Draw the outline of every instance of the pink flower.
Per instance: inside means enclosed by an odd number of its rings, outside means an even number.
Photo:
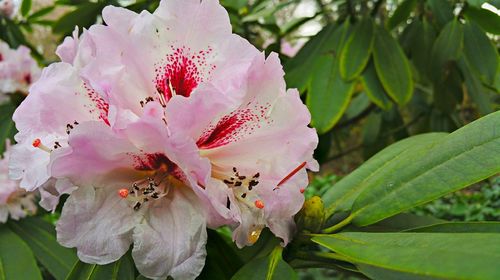
[[[242,76],[240,84],[245,85],[242,95],[230,96],[209,85],[197,89],[189,99],[179,96],[174,97],[167,105],[166,110],[170,128],[174,131],[183,131],[196,141],[200,155],[210,160],[212,168],[210,182],[197,190],[217,214],[209,216],[209,225],[215,227],[229,222],[235,228],[233,236],[238,246],[251,245],[257,240],[262,229],[267,225],[274,234],[283,239],[285,244],[289,242],[295,226],[293,216],[301,209],[304,199],[302,192],[308,183],[306,168],[317,170],[319,165],[313,158],[313,152],[317,145],[318,139],[314,129],[308,127],[310,115],[306,107],[301,101],[297,90],[286,90],[282,67],[276,54],[271,54],[266,60],[263,54],[255,57],[249,70]]]
[[[28,89],[33,82],[37,80],[40,74],[40,69],[35,60],[30,56],[30,51],[27,47],[23,46],[18,47],[16,50],[12,49],[4,42],[0,42],[0,103],[4,101],[8,98],[7,94],[19,92],[27,94]]]
[[[36,197],[35,193],[27,192],[19,187],[19,182],[8,179],[8,165],[10,149],[10,145],[7,141],[6,150],[2,160],[0,157],[0,223],[5,223],[9,215],[12,219],[17,220],[31,214],[35,213],[37,209],[35,201]]]
[[[19,6],[19,0],[0,0],[0,17],[4,16],[2,17],[12,18],[17,14],[17,10]]]
[[[194,279],[200,272],[204,265],[206,236],[204,213],[197,200],[196,196],[189,186],[208,177],[210,167],[208,163],[199,157],[195,143],[181,134],[170,133],[162,119],[163,108],[156,102],[150,102],[145,106],[143,115],[139,120],[130,123],[122,129],[112,130],[105,123],[97,121],[81,123],[71,133],[69,139],[69,148],[54,151],[52,168],[53,176],[69,178],[78,185],[77,190],[73,191],[64,205],[61,216],[56,228],[58,240],[64,246],[77,248],[79,259],[90,263],[105,264],[118,260],[133,245],[132,255],[141,274],[151,278],[164,278],[169,275],[177,279]]]
[[[239,100],[245,93],[246,81],[239,78],[246,73],[258,51],[245,40],[232,34],[227,12],[214,0],[162,1],[155,14],[144,12],[137,14],[122,8],[106,7],[103,11],[103,18],[107,25],[94,25],[80,37],[67,38],[57,51],[63,62],[53,64],[44,70],[39,81],[34,84],[27,98],[16,111],[13,118],[19,131],[10,167],[12,177],[21,181],[21,185],[27,189],[39,189],[48,208],[53,208],[59,195],[64,192],[71,193],[63,208],[61,218],[57,226],[58,240],[65,246],[77,248],[79,257],[85,262],[103,264],[118,260],[133,243],[132,255],[140,272],[147,277],[193,279],[199,274],[204,264],[206,235],[205,212],[191,186],[207,185],[210,178],[210,161],[200,156],[196,141],[181,130],[172,130],[165,109],[168,104],[178,97],[188,98],[206,83],[218,91],[226,93],[229,100]]]

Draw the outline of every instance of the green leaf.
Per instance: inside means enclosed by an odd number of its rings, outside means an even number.
[[[500,234],[484,233],[374,233],[351,232],[329,235],[324,235],[313,237],[313,241],[333,251],[354,263],[365,274],[374,279],[500,279],[500,271],[497,266],[500,262]]]
[[[6,140],[8,139],[13,140],[13,137],[16,131],[14,123],[12,120],[12,115],[16,109],[15,105],[10,102],[0,105],[0,157],[2,157],[4,153],[5,149]]]
[[[271,253],[269,256],[265,257],[257,258],[251,261],[241,268],[232,278],[234,280],[245,280],[250,279],[255,280],[259,280],[263,279],[268,280],[280,280],[299,279],[296,273],[282,258],[282,252],[283,248],[281,246],[277,246]]]
[[[414,9],[418,1],[414,0],[405,0],[398,6],[394,13],[389,19],[387,23],[387,27],[390,31],[391,30],[404,21],[409,17],[411,13]]]
[[[35,280],[42,279],[40,271],[36,264],[35,258],[27,245],[15,234],[4,225],[0,225],[0,280],[21,279],[26,279]]]
[[[428,21],[424,19],[423,22],[416,20],[411,24],[416,28],[413,34],[413,39],[411,43],[410,50],[412,62],[419,71],[419,75],[427,80],[430,80],[429,77],[433,77],[428,73],[429,65],[431,60],[431,56],[433,44],[436,38],[436,33],[434,29]]]
[[[349,81],[359,76],[367,64],[369,60],[372,51],[374,39],[374,28],[375,26],[370,18],[366,18],[354,26],[353,30],[347,40],[341,52],[340,59],[340,73],[343,79]]]
[[[133,263],[131,260],[129,255],[127,254],[117,261],[113,263],[105,265],[87,264],[77,260],[70,273],[66,278],[66,280],[135,280],[135,272]]]
[[[450,2],[449,1],[437,0],[427,0],[426,3],[429,7],[432,13],[432,17],[435,21],[439,28],[440,28],[453,19],[453,8]]]
[[[332,54],[324,56],[317,60],[313,68],[313,76],[310,83],[306,99],[306,103],[311,113],[312,119],[311,123],[317,130],[319,134],[327,133],[338,121],[347,108],[351,97],[354,91],[354,82],[345,82],[341,77],[339,71],[339,59]],[[348,31],[348,25],[346,24],[341,28],[337,29],[331,37],[335,39],[336,45],[331,49],[336,50],[340,50],[347,35]]]
[[[481,80],[477,72],[473,71],[470,71],[471,67],[468,62],[468,61],[464,59],[460,59],[459,64],[465,79],[465,83],[467,90],[468,95],[469,95],[476,105],[480,114],[482,115],[486,115],[494,111],[493,110],[492,103],[488,95],[489,90],[481,83]]]
[[[443,77],[443,73],[446,72],[444,68],[449,61],[456,60],[460,57],[462,53],[463,43],[463,31],[462,24],[458,22],[458,20],[451,21],[442,29],[433,45],[431,55],[431,67],[430,72],[436,81],[440,81]]]
[[[351,226],[348,228],[348,231],[378,232],[398,232],[415,229],[417,228],[430,226],[443,223],[444,221],[431,216],[422,216],[410,213],[401,213],[383,220],[374,224],[364,227],[359,228]]]
[[[20,8],[22,16],[25,17],[27,16],[30,10],[32,5],[32,1],[30,0],[22,0],[21,8]]]
[[[422,149],[406,152],[404,156],[387,163],[384,169],[378,171],[365,183],[364,190],[354,202],[351,217],[356,225],[362,226],[371,224],[398,213],[475,183],[500,172],[500,129],[500,112],[495,112],[467,125],[443,138],[435,144],[427,146]]]
[[[333,25],[329,25],[324,27],[321,31],[309,40],[299,51],[299,52],[284,65],[286,82],[288,87],[293,88],[297,88],[302,94],[309,83],[312,76],[312,70],[318,58],[331,52],[331,48],[335,43],[333,34],[337,27]]]
[[[409,232],[416,232],[455,233],[500,233],[500,222],[446,222],[442,223],[438,223],[431,225],[419,227],[407,230]]]
[[[467,6],[464,14],[466,18],[475,22],[480,26],[486,31],[493,34],[498,35],[500,34],[500,16],[489,10],[478,8],[471,6]]]
[[[44,8],[43,8],[31,14],[28,18],[28,19],[30,22],[35,19],[42,17],[48,14],[54,10],[56,6],[49,6]]]
[[[208,230],[207,255],[205,265],[198,279],[202,280],[203,279],[230,279],[244,264],[236,253],[234,248],[229,245],[215,230]]]
[[[322,60],[317,63],[314,68],[314,75],[310,84],[306,99],[306,103],[311,113],[312,118],[311,125],[317,129],[319,134],[323,134],[327,132],[338,122],[348,106],[351,97],[354,91],[354,82],[345,82],[340,76],[337,60],[331,56],[325,56]]]
[[[75,28],[75,26],[79,26],[81,28],[87,28],[96,22],[96,18],[100,15],[103,5],[104,4],[100,3],[87,2],[82,4],[78,5],[76,9],[68,13],[63,16],[54,24],[53,29],[54,32],[66,35],[71,33]]]
[[[374,45],[373,54],[376,71],[383,87],[389,96],[400,105],[406,104],[411,98],[414,86],[411,72],[408,60],[403,51],[396,40],[392,37],[388,31],[381,27],[376,28],[375,44]]]
[[[373,176],[382,170],[386,169],[392,162],[399,161],[407,154],[440,140],[448,134],[444,133],[429,133],[415,136],[397,142],[389,146],[375,155],[358,168],[338,182],[323,195],[322,199],[325,205],[329,208],[328,213],[332,213],[335,211],[349,211],[354,201],[358,196],[366,187],[366,182]]]
[[[464,55],[470,67],[478,73],[482,81],[490,85],[494,84],[495,77],[498,65],[499,65],[499,57],[496,49],[490,40],[482,30],[473,22],[467,22],[464,26]]]
[[[9,222],[9,226],[18,236],[22,238],[31,249],[37,259],[57,280],[64,279],[71,270],[73,265],[77,259],[75,251],[61,246],[56,239],[56,234],[53,226],[49,223],[39,218],[27,218],[17,222]]]
[[[388,110],[392,107],[392,103],[388,97],[382,85],[379,80],[373,62],[368,64],[361,77],[360,80],[363,86],[365,92],[371,101],[379,107],[385,110]]]

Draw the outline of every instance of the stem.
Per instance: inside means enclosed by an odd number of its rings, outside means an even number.
[[[323,230],[323,233],[332,233],[339,230],[350,223],[354,217],[354,215],[352,214],[345,219],[340,222],[339,223],[332,226]]]
[[[373,17],[376,16],[382,3],[383,3],[383,0],[379,0],[375,2],[374,7],[371,13],[372,18]]]

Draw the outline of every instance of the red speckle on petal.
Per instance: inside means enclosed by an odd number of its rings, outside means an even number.
[[[0,52],[0,62],[3,61],[3,56]]]
[[[129,194],[129,191],[126,189],[119,189],[118,193],[120,197],[125,198],[127,198]]]
[[[26,84],[30,85],[32,82],[32,78],[30,73],[28,73],[24,75],[23,80],[24,80]]]
[[[109,104],[91,87],[86,83],[84,83],[83,86],[87,92],[88,97],[92,103],[92,108],[89,108],[89,112],[94,113],[97,109],[97,111],[99,115],[99,119],[103,121],[106,125],[110,126],[110,124],[108,118],[109,108]]]
[[[41,140],[38,138],[34,140],[32,144],[33,147],[38,148],[41,144]]]
[[[167,158],[168,157],[161,153],[156,153],[152,154],[145,154],[141,156],[133,155],[135,168],[136,170],[149,171],[161,169],[163,171],[169,171],[173,170],[176,165]]]
[[[255,206],[260,209],[263,209],[264,207],[264,203],[260,200],[256,200],[255,202]]]
[[[158,93],[163,95],[167,101],[175,95],[179,95],[189,97],[198,84],[203,81],[206,76],[210,75],[211,72],[206,69],[208,67],[213,70],[215,66],[206,65],[207,55],[211,51],[200,51],[196,54],[192,54],[189,48],[185,47],[179,48],[174,48],[172,45],[172,53],[166,56],[165,62],[155,70],[156,74],[155,82]]]
[[[300,190],[300,193],[304,193],[305,191],[304,187],[303,189],[302,187]]]

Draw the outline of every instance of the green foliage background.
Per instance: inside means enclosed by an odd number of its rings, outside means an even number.
[[[209,231],[207,264],[199,279],[317,279],[323,278],[426,279],[500,279],[500,176],[500,94],[499,48],[500,16],[480,7],[486,2],[500,9],[500,2],[472,0],[451,1],[441,0],[366,1],[356,0],[220,0],[230,15],[233,30],[267,53],[276,51],[282,60],[288,87],[297,87],[312,116],[312,123],[321,137],[315,156],[322,165],[321,174],[311,176],[311,183],[304,194],[308,200],[297,217],[299,231],[292,244],[283,249],[276,238],[266,231],[254,246],[239,250],[232,244],[228,228]],[[75,251],[58,246],[53,225],[59,216],[57,211],[0,226],[0,279],[144,279],[136,270],[129,254],[113,264],[103,266],[85,264],[77,260]],[[22,0],[20,15],[12,19],[0,18],[0,38],[12,47],[27,45],[41,66],[55,61],[49,46],[41,46],[36,34],[40,29],[49,30],[53,44],[71,34],[76,26],[87,27],[102,20],[99,14],[106,5],[122,6],[135,11],[154,10],[160,1],[139,0],[135,1],[101,0],[95,1],[59,0],[48,6],[37,6],[36,1]],[[16,131],[10,116],[23,97],[13,93],[10,103],[0,105],[0,153],[4,150],[4,139],[13,137]],[[289,57],[284,49],[302,45],[297,54]],[[296,16],[306,6],[313,9],[308,15]],[[317,33],[306,32],[308,26],[316,27]]]

